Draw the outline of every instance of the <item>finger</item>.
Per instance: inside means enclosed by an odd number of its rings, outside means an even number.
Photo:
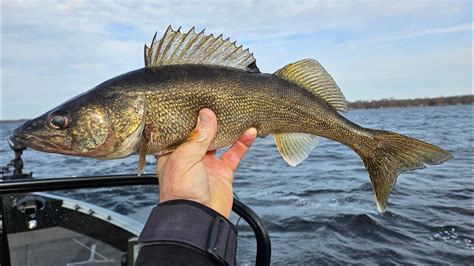
[[[182,159],[185,160],[191,158],[195,160],[199,160],[203,158],[206,154],[209,149],[211,144],[215,137],[217,133],[217,120],[216,116],[212,110],[208,109],[202,109],[199,113],[199,118],[195,130],[191,133],[186,142],[179,146],[173,154],[173,156],[183,156]]]
[[[163,170],[164,165],[165,165],[168,160],[168,159],[171,155],[171,153],[167,153],[169,154],[158,155],[160,156],[155,156],[157,160],[157,175],[160,176]]]
[[[250,128],[246,130],[238,140],[239,141],[246,145],[246,146],[250,147],[250,146],[255,140],[257,136],[257,130],[254,128]]]
[[[257,132],[255,128],[250,128],[240,137],[238,141],[233,144],[230,149],[225,152],[221,157],[221,161],[222,160],[234,171],[235,171],[241,160],[244,156],[253,142],[256,138]]]

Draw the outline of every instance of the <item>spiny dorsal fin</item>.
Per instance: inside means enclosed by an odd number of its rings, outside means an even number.
[[[248,49],[243,50],[242,46],[236,46],[235,42],[230,42],[228,38],[224,40],[221,33],[217,38],[212,35],[205,35],[203,31],[196,33],[194,27],[190,29],[187,33],[181,33],[179,29],[175,31],[169,26],[161,39],[157,40],[155,35],[149,48],[145,45],[144,55],[145,57],[145,67],[154,67],[166,65],[191,64],[195,64],[216,65],[237,68],[242,70],[254,72],[259,72],[254,56],[250,53]]]
[[[275,75],[292,82],[302,87],[321,98],[337,111],[347,111],[348,108],[347,103],[343,94],[329,73],[316,60],[310,59],[304,59],[287,65],[274,73]]]
[[[302,133],[282,133],[278,134],[272,134],[278,149],[283,158],[288,164],[292,166],[296,166],[305,160],[308,156],[311,151],[317,146],[318,142],[318,137],[310,134]]]

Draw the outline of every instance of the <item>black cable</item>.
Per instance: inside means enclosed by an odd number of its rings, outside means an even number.
[[[237,221],[235,225],[238,226],[239,223],[242,218],[243,217],[239,216]],[[239,200],[240,200],[240,199],[234,191],[233,193],[234,197]]]

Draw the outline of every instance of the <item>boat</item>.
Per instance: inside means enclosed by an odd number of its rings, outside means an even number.
[[[34,178],[32,173],[23,174],[23,162],[21,156],[26,148],[17,144],[11,137],[8,142],[15,155],[14,159],[6,166],[2,168],[0,179],[0,204],[1,208],[0,239],[0,265],[69,265],[134,265],[138,252],[138,237],[145,224],[125,215],[83,200],[62,195],[57,191],[64,191],[76,189],[85,189],[119,187],[141,185],[159,186],[156,175],[126,175],[92,176],[49,178]],[[258,215],[250,208],[235,197],[233,207],[233,212],[247,222],[253,231],[257,244],[254,261],[256,265],[270,265],[271,249],[271,242],[267,231]]]

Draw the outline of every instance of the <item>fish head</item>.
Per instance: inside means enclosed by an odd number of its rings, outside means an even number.
[[[86,94],[74,98],[36,118],[25,122],[13,131],[13,136],[17,142],[25,146],[39,151],[104,159],[112,159],[124,157],[134,153],[138,149],[144,124],[145,110],[145,103],[141,98],[117,94],[108,95]]]

